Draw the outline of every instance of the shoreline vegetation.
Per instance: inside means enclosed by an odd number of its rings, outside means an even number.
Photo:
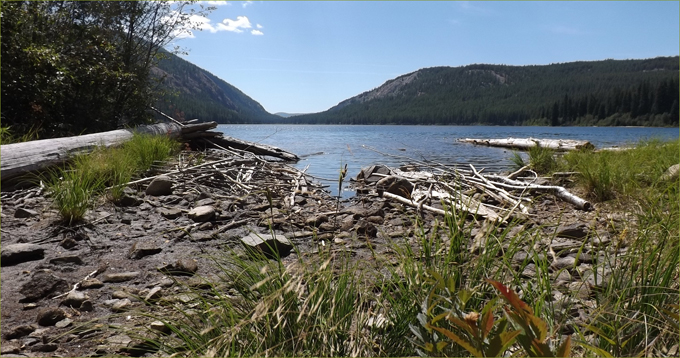
[[[189,356],[471,356],[515,354],[531,356],[671,356],[677,354],[679,229],[678,176],[665,174],[668,168],[678,163],[679,141],[664,142],[651,140],[623,152],[595,152],[585,149],[559,154],[541,146],[530,149],[527,160],[516,156],[514,179],[563,186],[594,203],[594,210],[583,211],[545,196],[527,197],[520,191],[508,189],[505,195],[530,208],[526,214],[494,222],[433,197],[433,187],[460,188],[448,193],[459,200],[465,195],[498,208],[510,204],[478,186],[468,189],[450,172],[414,162],[416,176],[437,174],[425,183],[424,199],[409,199],[439,208],[444,214],[436,214],[390,201],[385,184],[370,184],[371,172],[356,180],[357,196],[341,205],[297,171],[292,171],[237,150],[239,161],[203,166],[210,171],[193,170],[178,176],[173,186],[194,196],[197,204],[220,201],[231,212],[186,226],[169,239],[195,248],[217,239],[219,244],[203,254],[202,270],[196,273],[178,262],[164,272],[171,278],[169,288],[141,291],[128,282],[129,294],[114,294],[129,307],[110,310],[96,300],[94,315],[69,302],[74,314],[65,326],[52,329],[43,347],[73,354],[151,354]],[[110,222],[87,215],[104,207],[108,215],[146,215],[133,208],[141,202],[165,208],[166,199],[143,194],[123,184],[151,169],[161,173],[171,166],[221,161],[215,152],[177,152],[181,145],[164,137],[137,136],[120,148],[98,149],[47,177],[34,205],[52,203],[55,214],[33,218],[52,235],[67,232],[82,235]],[[267,241],[254,251],[215,232],[228,233],[248,221],[238,213],[251,211],[258,206],[259,229],[248,228],[245,233],[276,237],[284,244]],[[76,294],[93,296],[116,286],[79,291],[74,288],[94,277],[104,280],[115,274],[97,269],[84,279],[72,277],[55,299],[39,298],[33,302],[48,307]],[[18,330],[32,321],[11,316],[3,321],[3,343],[13,346]],[[3,215],[3,247],[13,246],[17,221]],[[21,191],[3,194],[3,209],[14,208]],[[10,267],[3,249],[3,271],[30,267],[33,259]],[[299,220],[309,233],[280,231]],[[259,177],[258,171],[284,180],[278,183]],[[11,315],[10,298],[3,299],[3,314]],[[167,271],[192,272],[190,281]],[[213,233],[204,238],[200,226],[209,225]],[[156,255],[142,259],[128,261],[133,267]],[[3,292],[12,283],[3,275]],[[166,236],[175,224],[167,220]],[[100,345],[85,344],[96,336]],[[411,198],[411,193],[397,192],[399,197]],[[69,271],[56,270],[57,276],[67,276]],[[128,207],[122,200],[139,201]]]

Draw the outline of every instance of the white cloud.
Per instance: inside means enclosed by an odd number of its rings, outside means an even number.
[[[239,33],[243,32],[242,28],[243,29],[248,29],[253,28],[249,20],[246,16],[238,16],[235,20],[229,19],[225,19],[220,23],[218,25],[217,29],[227,31]]]
[[[242,6],[244,7],[242,8],[245,8],[253,3],[253,1],[247,1],[243,2]]]
[[[262,31],[256,30],[252,30],[251,33],[253,35],[264,35]]]
[[[259,29],[262,29],[264,27],[262,25],[258,24],[255,26]]]
[[[226,1],[199,1],[198,4],[201,4],[211,6],[216,6],[214,7],[221,6],[228,6],[232,5],[232,4]]]

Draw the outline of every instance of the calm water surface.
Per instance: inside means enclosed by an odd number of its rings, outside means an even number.
[[[492,138],[523,137],[588,140],[598,148],[629,145],[645,139],[677,139],[680,132],[679,128],[573,127],[519,127],[475,126],[358,126],[333,125],[219,125],[217,129],[232,137],[279,147],[304,158],[294,166],[300,169],[310,166],[306,172],[317,177],[337,180],[340,167],[348,164],[348,176],[356,176],[362,167],[378,163],[394,167],[409,162],[409,158],[434,161],[443,164],[465,166],[471,162],[477,169],[486,168],[488,172],[508,170],[512,164],[510,160],[513,154],[511,150],[458,143],[458,138]],[[333,195],[337,195],[337,182],[319,180],[329,186]],[[352,192],[343,190],[343,197],[352,196]],[[401,157],[397,158],[377,153],[376,151]]]

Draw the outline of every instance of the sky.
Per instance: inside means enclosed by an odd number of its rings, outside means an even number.
[[[193,16],[193,23],[201,29],[182,34],[172,43],[188,52],[183,58],[231,84],[262,105],[270,113],[311,113],[324,111],[344,100],[375,88],[396,77],[427,67],[444,66],[458,67],[473,64],[531,65],[611,59],[637,59],[680,55],[680,1],[543,2],[403,1],[291,1],[200,1],[200,5],[215,7],[207,16]]]

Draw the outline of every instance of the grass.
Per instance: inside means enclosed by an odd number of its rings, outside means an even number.
[[[514,152],[511,160],[516,168],[519,169],[527,165],[535,171],[541,174],[549,173],[557,169],[558,165],[557,159],[555,157],[555,150],[543,147],[536,145],[538,146],[533,147],[528,150],[528,156],[529,162],[527,164],[524,158],[518,153]]]
[[[34,140],[37,140],[39,136],[39,128],[35,127],[31,127],[25,134],[18,136],[14,134],[10,126],[5,126],[7,127],[0,126],[0,144],[9,144]]]
[[[167,137],[135,134],[132,139],[121,146],[108,148],[102,147],[96,148],[92,153],[76,156],[66,168],[50,172],[45,180],[52,195],[54,204],[59,212],[63,222],[71,224],[82,220],[86,212],[101,194],[108,194],[112,201],[117,202],[124,196],[123,189],[133,176],[149,170],[154,163],[165,161],[173,154],[179,150],[179,143]],[[105,188],[112,188],[107,193]]]
[[[582,173],[576,184],[588,188],[587,168],[603,188],[612,192],[617,204],[628,204],[626,211],[636,216],[635,222],[610,223],[613,240],[591,267],[599,283],[588,298],[581,298],[573,291],[556,288],[546,253],[536,243],[554,239],[539,226],[520,228],[521,222],[484,227],[479,248],[472,244],[473,228],[466,214],[446,207],[447,215],[428,231],[417,216],[413,218],[414,236],[397,239],[388,247],[389,254],[373,251],[372,259],[357,261],[340,251],[320,248],[320,252],[285,263],[278,259],[252,258],[231,250],[214,259],[221,279],[210,282],[206,289],[186,288],[194,298],[191,305],[165,303],[163,316],[155,315],[171,329],[171,335],[152,334],[146,337],[163,355],[188,356],[413,356],[417,354],[441,356],[501,355],[649,356],[664,355],[678,339],[679,231],[678,181],[662,181],[658,178],[668,166],[678,161],[678,143],[652,142],[643,143],[635,150],[611,153],[576,152],[558,159],[558,168]],[[571,319],[569,312],[596,303],[585,324]],[[529,265],[535,265],[535,278],[526,278],[521,272]],[[526,249],[526,259],[515,264],[511,257]],[[574,346],[563,336],[565,328],[571,328]],[[564,297],[560,300],[551,300],[557,289]]]

